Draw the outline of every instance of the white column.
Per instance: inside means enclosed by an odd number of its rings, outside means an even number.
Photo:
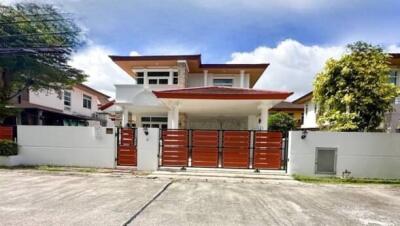
[[[178,129],[179,127],[179,108],[178,104],[174,104],[168,112],[168,129]]]
[[[204,87],[208,86],[208,70],[204,70]]]
[[[168,85],[173,85],[173,73],[174,73],[172,69],[170,69],[169,72]]]
[[[268,130],[268,111],[270,107],[269,105],[263,104],[258,107],[260,110],[260,129],[263,130]]]
[[[143,75],[143,87],[147,89],[148,88],[149,88],[148,73],[149,72],[145,69],[144,68]]]
[[[121,126],[122,127],[124,128],[127,127],[129,112],[128,110],[124,108],[122,113]]]
[[[240,73],[240,88],[244,88],[244,79],[245,75],[244,74],[244,70],[241,70]]]
[[[248,130],[252,130],[257,129],[257,119],[256,115],[249,115],[248,118]]]

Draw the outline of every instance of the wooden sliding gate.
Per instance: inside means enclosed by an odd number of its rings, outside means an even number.
[[[117,153],[117,165],[122,166],[137,166],[137,158],[136,137],[136,129],[132,128],[119,128],[117,134],[117,140],[118,144]]]
[[[278,132],[258,131],[245,130],[241,131],[227,130],[169,130],[161,130],[161,146],[160,150],[161,166],[192,167],[229,168],[279,169],[284,169],[286,166],[286,149],[283,144],[283,140],[282,133]]]

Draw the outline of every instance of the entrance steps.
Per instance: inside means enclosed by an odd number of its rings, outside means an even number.
[[[284,170],[260,170],[260,172],[255,172],[254,169],[226,169],[194,168],[186,168],[184,171],[179,168],[163,167],[147,176],[150,177],[167,178],[174,179],[240,179],[255,179],[268,180],[291,181],[294,179],[286,174]]]

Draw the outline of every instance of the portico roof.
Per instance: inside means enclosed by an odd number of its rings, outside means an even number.
[[[269,90],[253,89],[237,88],[214,86],[209,87],[200,87],[179,89],[158,91],[152,91],[158,98],[184,99],[219,99],[242,100],[253,100],[272,99],[276,100],[279,99],[283,100],[293,94],[292,92],[273,91]]]

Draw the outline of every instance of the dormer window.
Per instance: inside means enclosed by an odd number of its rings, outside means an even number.
[[[214,78],[213,81],[213,85],[216,86],[220,86],[233,87],[233,79],[231,78]]]
[[[147,73],[147,78],[148,84],[153,85],[169,85],[170,73],[169,71],[159,71],[155,72],[149,71]],[[144,84],[144,72],[137,72],[136,74],[137,80],[137,84]],[[172,77],[172,84],[178,84],[178,72],[173,72]]]

